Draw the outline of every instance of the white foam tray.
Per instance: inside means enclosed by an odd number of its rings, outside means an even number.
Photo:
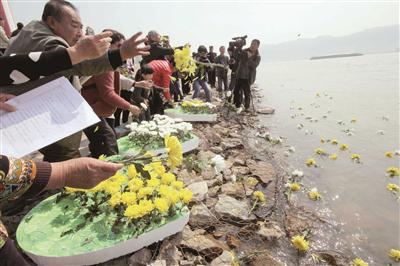
[[[172,118],[179,118],[186,122],[213,122],[217,121],[217,114],[187,114],[177,113],[169,111],[171,109],[167,109],[163,112],[166,113],[164,114]]]
[[[107,248],[73,256],[55,257],[41,256],[24,251],[36,264],[53,266],[60,265],[66,266],[85,265],[91,265],[104,262],[132,253],[161,240],[176,233],[181,232],[189,220],[190,213],[188,212],[183,216],[160,227],[151,231],[141,235],[136,238],[121,242],[112,247]]]

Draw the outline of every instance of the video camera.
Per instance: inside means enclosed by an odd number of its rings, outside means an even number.
[[[244,36],[240,37],[235,37],[231,39],[235,41],[233,41],[229,42],[228,52],[230,56],[230,59],[228,63],[231,70],[234,71],[237,69],[240,57],[240,54],[244,45],[246,45],[246,41],[247,35]]]
[[[235,41],[233,41],[229,42],[229,48],[236,48],[241,49],[245,44],[246,46],[246,41],[247,35],[240,37],[235,37],[231,39]]]

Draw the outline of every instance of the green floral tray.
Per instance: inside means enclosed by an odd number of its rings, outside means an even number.
[[[77,209],[82,208],[71,199],[65,198],[56,204],[57,195],[53,195],[42,202],[34,208],[24,217],[17,230],[17,240],[20,247],[39,265],[87,265],[99,263],[133,252],[182,230],[189,218],[189,211],[185,208],[173,217],[164,220],[159,224],[149,225],[147,231],[139,233],[135,232],[135,228],[127,227],[122,231],[117,234],[113,233],[112,224],[108,221],[113,218],[104,213],[94,218],[92,222],[86,224],[79,230],[69,234],[64,233],[72,228],[74,228],[85,220],[82,214],[77,215]]]

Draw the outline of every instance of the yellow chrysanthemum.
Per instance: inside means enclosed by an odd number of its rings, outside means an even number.
[[[297,191],[301,189],[301,185],[298,183],[290,183],[289,186],[290,190],[293,191]]]
[[[362,157],[358,154],[351,154],[351,159],[354,160],[358,160],[358,162],[361,158]]]
[[[359,258],[354,259],[351,263],[351,266],[368,266],[369,264],[363,260]]]
[[[183,189],[179,191],[179,197],[183,202],[187,204],[191,201],[193,194],[191,190],[187,189]]]
[[[136,168],[134,164],[130,164],[132,165],[129,165],[127,171],[128,169],[128,174],[131,179],[136,177],[138,173],[137,172]]]
[[[400,192],[400,188],[397,184],[391,183],[390,182],[387,186],[387,190],[394,192]]]
[[[100,155],[98,159],[101,161],[106,161],[106,157],[107,159],[106,155],[102,154],[103,155]]]
[[[105,186],[104,187],[104,192],[105,190],[108,194],[113,195],[119,192],[120,192],[120,183],[116,182],[107,182]]]
[[[334,153],[330,155],[329,158],[329,159],[334,160],[338,159],[336,158],[338,157],[336,153]]]
[[[127,207],[124,213],[124,216],[130,218],[130,219],[134,219],[141,218],[143,215],[139,207],[139,205],[135,204]]]
[[[134,178],[132,179],[128,182],[129,191],[130,190],[132,192],[136,192],[140,190],[143,186],[144,181],[139,178]]]
[[[121,193],[114,193],[109,200],[110,201],[108,201],[111,206],[114,207],[122,202],[122,198]]]
[[[139,203],[139,208],[141,212],[142,212],[144,216],[145,215],[149,214],[152,210],[154,210],[155,207],[152,201],[150,200],[141,200]]]
[[[152,187],[144,187],[140,189],[139,190],[137,193],[137,198],[139,199],[143,199],[152,194],[154,190],[154,188]]]
[[[321,197],[321,195],[316,188],[314,188],[310,190],[308,194],[308,195],[310,199],[315,201],[320,199]]]
[[[265,202],[266,200],[264,193],[261,191],[255,191],[252,196],[253,198],[253,200],[257,200],[261,202]]]
[[[344,151],[348,149],[348,145],[346,144],[341,144],[340,146],[340,150]]]
[[[314,150],[315,153],[319,155],[325,155],[326,153],[322,148],[318,148]]]
[[[176,136],[166,136],[164,140],[165,142],[165,146],[167,150],[168,154],[167,165],[172,169],[173,169],[181,164],[183,159],[182,145],[181,144]]]
[[[385,152],[385,156],[389,158],[392,158],[393,156],[393,152],[389,151],[387,152]]]
[[[174,181],[173,183],[172,181],[172,185],[171,183],[172,187],[173,187],[178,190],[182,189],[184,187],[184,183],[181,181]]]
[[[161,161],[157,161],[148,164],[144,166],[143,170],[149,172],[150,176],[155,178],[157,177],[161,177],[166,171],[165,167],[164,166]]]
[[[386,169],[386,173],[391,177],[398,176],[400,176],[400,168],[394,167],[390,167]]]
[[[315,159],[311,158],[309,158],[308,160],[307,158],[306,165],[310,167],[311,166],[317,165],[316,164],[316,163]]]
[[[336,145],[338,144],[338,141],[336,139],[332,139],[331,142],[331,144]]]
[[[197,67],[195,62],[192,56],[189,45],[185,45],[182,49],[175,49],[174,52],[174,56],[175,68],[179,70],[182,73],[184,73],[190,76],[196,75],[195,74],[195,72]]]
[[[305,252],[309,250],[309,243],[308,241],[304,239],[304,236],[298,235],[294,236],[293,236],[291,240],[292,243],[295,248],[300,251]]]
[[[162,213],[164,213],[168,212],[169,208],[169,205],[167,200],[163,198],[156,198],[154,201],[154,205],[157,210]]]
[[[173,182],[176,181],[176,178],[174,174],[170,173],[166,173],[162,175],[161,179],[161,183],[165,185],[169,185]]]
[[[161,182],[160,179],[156,178],[152,177],[154,178],[149,179],[147,182],[147,186],[150,187],[157,187],[159,186]]]
[[[396,261],[396,262],[400,261],[400,250],[392,249],[390,249],[388,256],[392,259]]]
[[[137,199],[136,194],[135,192],[124,192],[123,194],[122,192],[121,199],[122,203],[126,204],[127,205],[131,205],[135,204]]]
[[[246,183],[251,186],[256,186],[258,184],[258,180],[257,179],[253,177],[250,177],[246,179]]]

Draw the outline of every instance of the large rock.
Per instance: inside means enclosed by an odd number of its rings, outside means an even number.
[[[142,248],[142,249],[134,253],[129,259],[129,265],[132,266],[144,266],[148,264],[151,261],[152,257],[152,252],[147,248]]]
[[[275,240],[280,238],[285,235],[285,234],[278,224],[273,222],[259,222],[258,225],[259,225],[259,229],[257,232],[257,234],[269,240]]]
[[[220,195],[217,203],[215,206],[215,211],[219,214],[223,216],[229,216],[243,220],[249,220],[254,218],[253,214],[249,216],[250,207],[247,201],[240,201],[235,199],[235,198],[225,195]]]
[[[193,196],[192,200],[196,202],[200,202],[204,200],[207,194],[208,190],[207,182],[205,181],[200,181],[202,182],[198,182],[190,184],[190,185],[186,188],[191,190],[193,194]]]
[[[241,140],[239,139],[223,139],[221,145],[224,150],[235,149],[243,148],[243,144]]]
[[[210,264],[210,266],[229,266],[233,265],[232,263],[233,257],[231,253],[227,251],[223,251],[223,252],[220,256],[213,260]]]
[[[238,182],[230,182],[221,186],[221,192],[224,194],[237,198],[244,198],[245,196],[245,191],[243,186],[242,183]]]
[[[248,161],[247,164],[250,170],[253,175],[259,177],[261,181],[265,184],[267,184],[276,178],[277,173],[276,172],[275,168],[272,164],[265,162],[257,162],[253,163],[252,161]]]
[[[215,259],[217,257],[221,255],[224,250],[228,250],[228,247],[223,243],[215,239],[210,235],[204,235],[205,231],[200,229],[191,232],[190,227],[186,226],[185,227],[182,234],[183,238],[181,245],[184,247],[194,250],[209,260]]]
[[[220,135],[212,128],[209,127],[204,130],[204,134],[207,141],[211,142],[213,144],[218,144],[220,143],[222,139]]]
[[[159,250],[159,253],[157,257],[157,260],[165,260],[168,266],[170,265],[173,266],[179,266],[179,262],[183,259],[182,255],[177,246],[179,246],[182,241],[182,233],[177,233],[165,239],[164,240]]]
[[[202,227],[210,225],[217,221],[216,217],[215,217],[207,207],[207,206],[203,204],[199,204],[192,207],[190,214],[190,217],[189,224],[194,227]]]

